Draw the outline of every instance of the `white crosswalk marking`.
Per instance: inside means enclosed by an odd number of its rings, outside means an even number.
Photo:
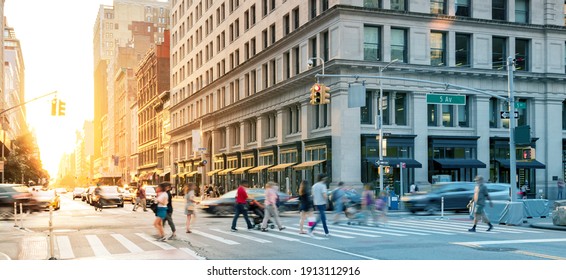
[[[176,249],[175,247],[168,244],[164,242],[160,241],[156,241],[155,238],[143,233],[137,233],[135,234],[147,241],[165,250],[169,250]]]
[[[124,247],[128,249],[128,250],[133,253],[142,252],[145,251],[136,245],[131,241],[122,235],[120,234],[111,234],[111,236],[121,243]]]
[[[194,230],[193,228],[192,232],[195,234],[212,239],[223,243],[229,245],[236,245],[241,244],[235,241],[227,239],[217,236],[210,234],[198,230]]]
[[[59,258],[62,259],[74,259],[75,257],[71,244],[70,240],[68,236],[57,236],[57,243],[59,250]]]
[[[85,236],[88,242],[96,257],[99,257],[110,256],[111,254],[104,246],[100,239],[95,235],[87,235]]]
[[[336,225],[337,227],[346,228],[353,231],[365,232],[383,234],[381,235],[402,236],[408,236],[408,232],[400,230],[396,229],[387,228],[383,226],[379,227],[373,227],[361,225],[362,226],[352,226]],[[430,234],[416,233],[412,233],[410,234],[417,235],[428,235]]]
[[[423,225],[418,225],[411,222],[406,222],[390,221],[389,223],[393,226],[397,227],[401,227],[408,228],[414,230],[418,230],[422,232],[426,232],[443,235],[453,235],[457,234],[453,231],[455,230],[446,229],[445,227],[441,226],[428,226],[424,227]]]
[[[271,243],[271,241],[255,237],[252,237],[247,235],[234,232],[228,232],[224,230],[216,229],[210,229],[212,230],[220,233],[229,235],[241,238],[250,240],[261,243]]]
[[[352,230],[344,231],[346,230],[339,230],[338,227],[335,226],[329,227],[329,231],[333,237],[335,232],[353,235],[369,237],[380,237],[379,235],[369,234],[364,233],[360,233],[356,231]],[[290,229],[298,230],[298,228],[291,228],[287,227]],[[371,232],[374,233],[376,232]],[[296,225],[298,225],[297,223]]]
[[[276,234],[269,234],[269,232],[264,232],[252,230],[253,231],[248,231],[254,234],[268,236],[275,238],[284,240],[289,241],[295,241],[293,242],[299,241],[299,239],[287,237]]]

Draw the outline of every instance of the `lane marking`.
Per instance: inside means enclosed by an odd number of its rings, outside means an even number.
[[[357,257],[369,260],[378,260],[378,259],[362,255],[345,251],[329,247],[311,243],[303,241],[298,241],[303,244],[320,248],[325,249],[336,252],[340,253]]]
[[[531,239],[509,240],[503,240],[485,241],[463,242],[455,242],[451,244],[453,244],[466,246],[469,245],[474,245],[478,246],[485,245],[490,245],[511,244],[532,243],[544,243],[561,242],[565,242],[566,238],[559,238],[557,239]]]
[[[192,233],[215,240],[228,245],[236,245],[241,244],[235,241],[227,239],[217,236],[200,231],[196,230],[192,230]]]
[[[369,237],[380,237],[382,236],[372,234],[360,233],[351,231],[339,230],[333,227],[329,227],[329,229],[331,236],[334,236],[334,232],[344,233],[353,235]],[[290,227],[292,228],[291,229],[298,230],[300,229],[296,228]],[[373,231],[372,233],[374,233]]]
[[[253,237],[235,232],[228,232],[224,230],[214,228],[210,230],[212,230],[220,233],[229,235],[241,238],[250,240],[261,243],[271,243],[271,241],[255,237]]]
[[[131,241],[122,235],[120,234],[112,234],[110,235],[122,244],[122,245],[132,253],[136,253],[143,252],[145,251],[139,247]]]
[[[393,225],[396,225],[402,227],[409,228],[409,230],[418,230],[423,232],[427,232],[436,234],[445,235],[455,235],[454,231],[443,229],[442,227],[438,227],[428,228],[423,229],[422,225],[407,224],[405,223],[390,221],[389,223]],[[465,232],[468,233],[470,232]]]
[[[358,226],[351,226],[337,225],[332,226],[335,227],[339,227],[348,229],[354,231],[373,233],[384,234],[382,235],[403,236],[409,236],[406,234],[421,235],[428,235],[430,234],[416,233],[412,232],[410,233],[403,231],[394,229],[386,228],[382,226],[378,227],[372,227],[364,225]],[[361,228],[373,229],[371,230],[366,230]]]
[[[159,247],[165,250],[171,250],[176,249],[176,248],[170,245],[165,242],[160,241],[156,241],[155,238],[143,233],[136,233],[136,235],[158,247]]]
[[[510,228],[510,226],[502,225],[495,225],[494,223],[494,228],[491,232],[496,232],[517,233],[544,233],[541,231],[535,231],[531,230],[523,229],[519,227],[515,228]],[[469,228],[472,224],[471,222],[469,223],[447,222],[444,222],[445,224],[460,228],[465,229]],[[421,223],[430,223],[432,222],[426,221],[418,221]],[[484,223],[481,224],[487,227],[488,226]]]
[[[102,257],[111,256],[111,254],[104,246],[100,239],[95,235],[87,235],[85,236],[88,242],[96,257]]]
[[[62,259],[74,259],[75,257],[71,244],[70,240],[68,236],[57,236],[57,242],[59,250],[59,258]]]

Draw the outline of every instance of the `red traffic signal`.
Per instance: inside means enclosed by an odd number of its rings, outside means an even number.
[[[322,95],[321,91],[322,89],[322,85],[317,83],[316,83],[311,87],[310,92],[311,90],[310,99],[310,103],[313,105],[319,105],[321,102]]]

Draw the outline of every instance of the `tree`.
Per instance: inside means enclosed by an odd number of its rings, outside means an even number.
[[[32,133],[27,133],[16,138],[13,142],[13,149],[9,151],[5,168],[4,181],[9,182],[28,183],[32,180],[35,184],[39,184],[41,179],[44,178],[49,179],[49,174],[42,166],[41,160],[39,158],[39,152],[36,146]]]

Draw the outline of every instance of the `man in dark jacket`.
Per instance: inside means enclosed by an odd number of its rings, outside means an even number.
[[[168,223],[172,231],[171,235],[168,239],[170,240],[176,238],[176,229],[173,221],[172,214],[173,213],[172,198],[173,197],[171,193],[172,185],[170,182],[163,182],[158,185],[164,187],[168,196],[167,213],[167,215],[164,221],[164,224]]]

